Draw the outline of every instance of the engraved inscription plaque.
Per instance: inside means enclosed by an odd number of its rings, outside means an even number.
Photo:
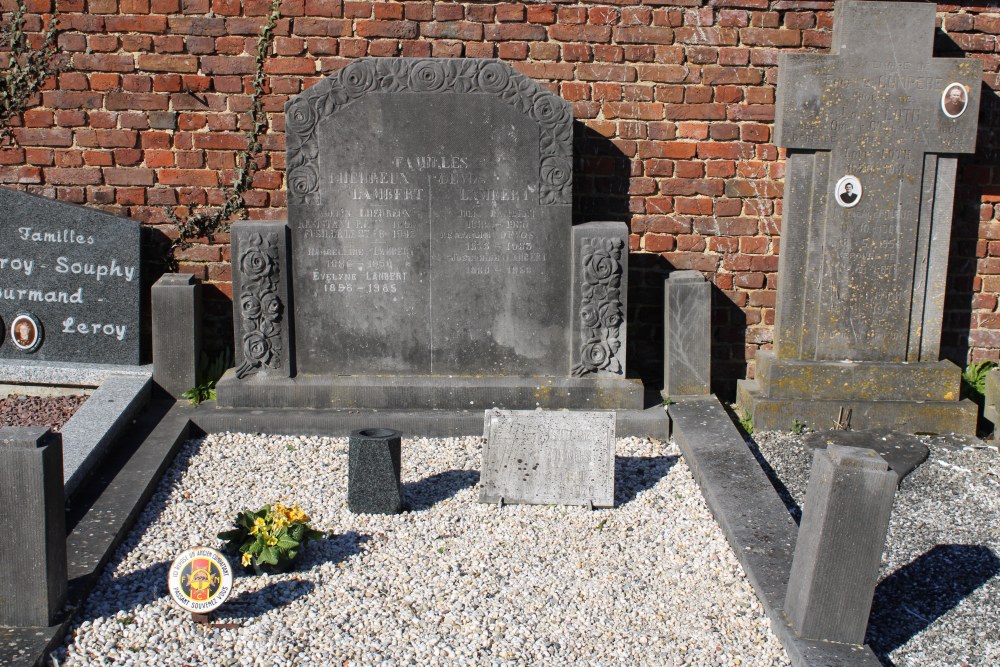
[[[596,507],[614,507],[615,412],[518,411],[493,409],[485,412],[484,436],[487,441],[483,450],[480,502],[492,503],[533,504],[592,505]]]
[[[296,362],[299,374],[413,374],[564,375],[568,374],[571,268],[567,251],[571,234],[572,116],[569,104],[497,60],[359,59],[288,102],[286,109]]]
[[[140,306],[142,293],[140,223],[92,209],[0,187],[0,209],[5,213],[0,228],[0,332],[0,358],[52,362],[56,361],[113,364],[140,364],[141,358]]]

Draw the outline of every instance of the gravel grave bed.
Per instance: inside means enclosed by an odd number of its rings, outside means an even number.
[[[885,664],[900,667],[994,667],[1000,664],[1000,491],[1000,452],[974,439],[952,436],[919,436],[930,449],[930,458],[905,478],[896,494],[866,641]],[[801,443],[802,437],[786,433],[753,433],[753,441],[779,482],[778,486],[797,521],[804,499],[813,452]]]
[[[348,439],[217,434],[186,443],[132,530],[106,568],[53,661],[61,665],[513,665],[785,666],[790,664],[730,547],[710,514],[676,445],[632,437],[617,442],[616,508],[591,511],[578,507],[517,505],[501,507],[477,503],[482,438],[403,439],[403,499],[413,510],[396,516],[354,515],[346,507]],[[226,529],[238,511],[276,501],[300,503],[318,528],[336,536],[307,544],[297,570],[284,575],[236,577],[233,594],[212,621],[241,624],[231,629],[198,626],[168,598],[165,579],[170,562],[183,549],[198,543],[221,548],[216,532]]]
[[[45,396],[11,395],[0,399],[0,426],[50,426],[55,431],[59,431],[72,417],[87,399],[88,395]]]

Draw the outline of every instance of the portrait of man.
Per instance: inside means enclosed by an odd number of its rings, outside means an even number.
[[[951,118],[955,118],[963,114],[968,104],[968,95],[964,86],[959,83],[953,83],[946,87],[942,95],[942,108],[945,114]]]
[[[31,314],[18,314],[11,323],[10,331],[11,337],[16,347],[20,350],[28,352],[34,351],[39,345],[41,341],[40,328],[40,324]]]
[[[860,200],[862,195],[862,190],[860,181],[854,175],[845,175],[837,181],[834,191],[835,200],[838,205],[844,208],[850,208],[856,206]]]

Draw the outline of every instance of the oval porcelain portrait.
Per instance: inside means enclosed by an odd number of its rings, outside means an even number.
[[[837,181],[834,194],[836,203],[843,208],[851,208],[855,206],[860,202],[863,192],[861,184],[858,178],[852,175],[845,175]]]
[[[951,118],[956,118],[962,115],[966,111],[969,101],[968,92],[965,87],[960,83],[956,82],[948,85],[944,90],[942,94],[941,103],[942,110],[947,117]]]
[[[9,332],[13,343],[18,350],[30,353],[38,349],[42,342],[43,336],[43,330],[41,325],[35,316],[29,313],[18,313],[12,321]]]

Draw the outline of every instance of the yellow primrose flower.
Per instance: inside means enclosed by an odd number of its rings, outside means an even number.
[[[250,565],[252,558],[250,554],[248,553],[244,553],[241,558],[241,562],[244,567],[246,567]]]
[[[285,526],[289,525],[289,519],[285,516],[279,516],[274,519],[274,526],[279,529]]]
[[[255,535],[266,528],[266,523],[264,519],[259,517],[255,518],[254,525],[250,530],[250,535]]]
[[[273,546],[277,545],[278,541],[276,537],[272,536],[270,536],[266,538],[266,542],[268,546]]]

